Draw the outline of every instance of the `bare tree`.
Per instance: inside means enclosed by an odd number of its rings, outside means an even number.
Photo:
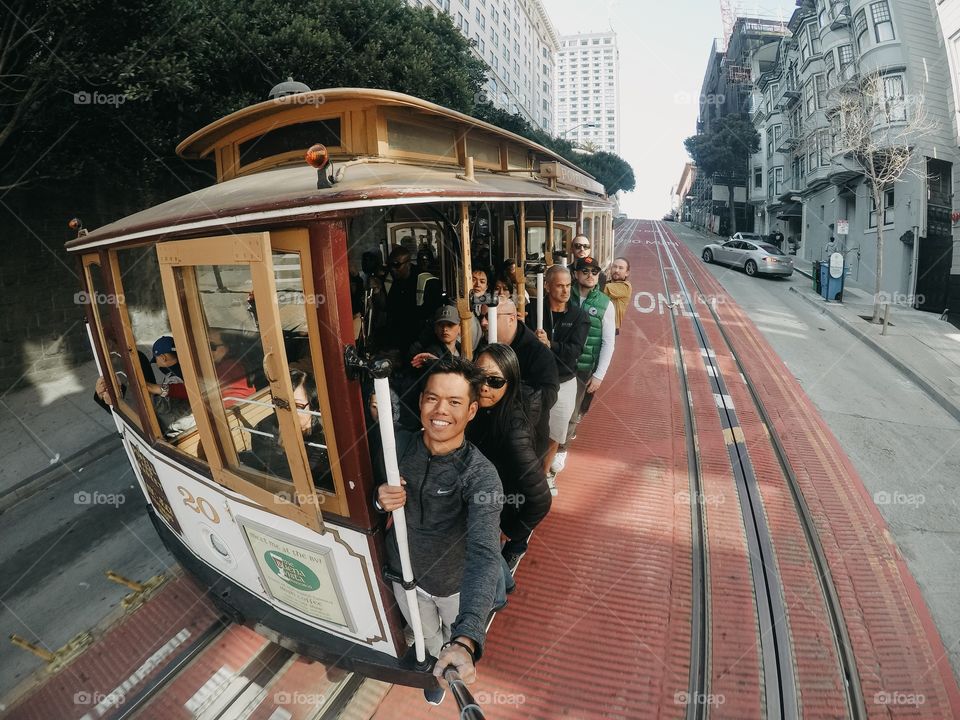
[[[855,85],[848,84],[837,89],[839,102],[831,116],[835,152],[842,154],[858,166],[870,191],[877,217],[875,293],[872,322],[879,323],[884,241],[884,192],[908,174],[923,178],[928,177],[922,157],[914,163],[917,143],[936,129],[936,124],[927,117],[923,94],[906,95],[902,92],[903,86],[899,79],[874,73]]]

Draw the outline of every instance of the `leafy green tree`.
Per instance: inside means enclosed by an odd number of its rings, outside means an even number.
[[[574,145],[568,140],[550,135],[531,126],[522,116],[505,111],[485,102],[477,105],[473,112],[473,116],[534,141],[555,152],[594,176],[605,187],[606,193],[610,196],[621,190],[629,191],[635,188],[635,179],[632,167],[617,154],[602,151],[591,153],[578,152]]]
[[[684,142],[685,148],[697,166],[698,171],[705,175],[722,179],[728,190],[729,228],[730,235],[736,232],[735,204],[735,186],[746,183],[748,162],[751,154],[756,153],[759,149],[760,138],[749,118],[743,115],[730,115],[719,119],[710,132],[689,137]]]

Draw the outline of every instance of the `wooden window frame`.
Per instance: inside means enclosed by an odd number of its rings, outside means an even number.
[[[319,532],[324,529],[320,508],[297,418],[290,408],[295,407],[278,311],[273,299],[277,295],[272,260],[271,232],[259,232],[175,241],[157,244],[158,261],[171,328],[178,345],[178,358],[183,368],[188,395],[206,451],[205,455],[215,481],[253,501],[269,512],[286,518]],[[193,268],[208,265],[245,265],[249,267],[255,295],[272,299],[258,307],[258,335],[263,346],[265,371],[272,397],[284,399],[288,407],[276,411],[279,432],[287,452],[295,498],[288,499],[248,479],[234,469],[239,463],[234,443],[225,441],[231,433],[218,388],[212,394],[219,400],[207,404],[199,382],[216,382],[216,371],[211,355],[197,350],[208,342],[206,326],[196,327],[193,320],[204,316]],[[317,377],[318,396],[326,393],[325,377]],[[182,284],[175,272],[177,268],[190,268],[191,272],[181,272]],[[263,472],[266,482],[284,483]],[[342,489],[342,479],[334,473],[335,487]],[[341,491],[337,505],[346,505],[346,500]],[[329,398],[324,398],[320,405],[329,409]],[[314,338],[310,337],[311,353],[315,348]],[[303,273],[307,293],[307,275],[313,274]],[[334,472],[333,454],[329,452]]]

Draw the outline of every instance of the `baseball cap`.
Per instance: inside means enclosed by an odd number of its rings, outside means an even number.
[[[442,323],[460,324],[460,317],[456,308],[446,304],[438,309],[435,315],[435,324]]]
[[[588,256],[586,257],[577,259],[574,264],[574,270],[579,271],[593,268],[598,266],[595,260],[592,257]]]
[[[162,336],[155,341],[152,348],[154,358],[161,354],[176,353],[175,343],[172,337],[168,336]]]

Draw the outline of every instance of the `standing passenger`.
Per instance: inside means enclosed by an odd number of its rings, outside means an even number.
[[[624,315],[632,294],[632,286],[628,279],[630,268],[629,261],[623,257],[617,257],[611,265],[609,273],[609,279],[602,291],[614,302],[616,323],[616,334],[619,334]]]

